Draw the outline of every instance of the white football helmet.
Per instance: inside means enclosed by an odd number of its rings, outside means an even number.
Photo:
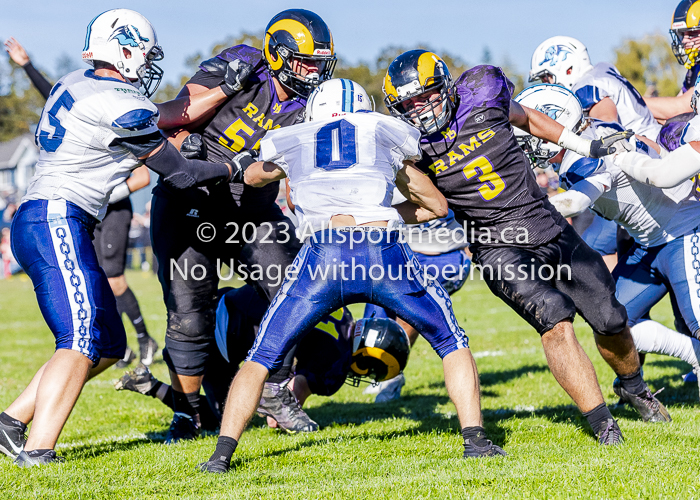
[[[150,22],[142,15],[134,11],[126,9],[115,9],[103,13],[94,18],[87,27],[86,43],[82,53],[82,59],[94,67],[94,61],[102,61],[114,66],[117,70],[128,82],[141,89],[144,94],[149,97],[154,94],[163,76],[163,70],[153,62],[163,59],[163,50],[158,44],[156,32]]]
[[[305,122],[318,121],[333,119],[351,113],[361,111],[374,111],[374,101],[360,84],[348,79],[331,79],[320,84],[312,93],[307,100]]]
[[[583,110],[579,100],[571,91],[561,86],[552,84],[538,84],[525,89],[513,99],[524,106],[542,112],[569,130],[578,133],[583,122]],[[551,165],[548,160],[556,155],[562,148],[558,144],[545,141],[514,127],[516,139],[530,161],[533,168],[538,167],[544,169]]]
[[[579,40],[565,36],[555,36],[544,41],[534,51],[531,62],[531,67],[529,75],[529,81],[541,80],[547,76],[552,79],[548,83],[559,84],[571,90],[581,77],[593,67],[586,47]]]

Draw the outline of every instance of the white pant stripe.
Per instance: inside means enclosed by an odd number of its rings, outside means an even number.
[[[76,246],[69,226],[66,220],[67,209],[66,202],[62,200],[49,200],[47,204],[47,218],[55,255],[63,277],[63,283],[71,310],[73,338],[72,350],[78,351],[86,356],[90,354],[90,330],[93,313],[90,303],[84,273],[80,268],[76,253]]]

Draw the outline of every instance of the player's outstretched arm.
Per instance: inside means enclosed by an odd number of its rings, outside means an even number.
[[[682,146],[660,159],[653,159],[645,155],[634,152],[627,152],[617,155],[614,159],[614,163],[624,172],[638,181],[660,188],[669,188],[677,186],[700,172],[700,141],[693,141]]]
[[[591,140],[580,137],[572,131],[565,128],[546,115],[536,110],[523,106],[515,101],[511,101],[509,120],[511,124],[526,131],[535,136],[550,142],[553,142],[564,148],[574,151],[582,156],[598,158],[618,152],[616,142],[628,139],[634,135],[633,131],[617,132],[599,139]]]
[[[195,84],[187,84],[180,93],[176,99],[160,104],[156,104],[160,113],[159,128],[166,130],[178,127],[183,127],[211,117],[216,111],[217,107],[224,103],[227,99],[244,88],[253,69],[252,65],[238,59],[228,62],[216,57],[205,62],[208,75],[215,78],[220,77],[222,84],[210,89],[206,86]]]
[[[415,167],[412,162],[404,161],[404,166],[397,174],[396,185],[400,192],[408,201],[395,206],[406,223],[421,223],[438,218],[445,217],[448,213],[448,205],[446,199],[428,177]]]
[[[284,170],[273,162],[255,162],[246,166],[242,165],[244,173],[244,183],[253,187],[262,187],[272,182],[283,179],[287,176]]]
[[[116,141],[129,150],[149,168],[159,174],[167,185],[176,189],[184,189],[199,185],[213,184],[229,180],[232,176],[233,171],[232,166],[227,163],[213,163],[205,161],[188,159],[184,158],[174,146],[167,141],[158,133],[154,133],[143,136],[124,138]]]
[[[688,113],[693,111],[691,107],[691,100],[693,93],[693,88],[684,93],[673,97],[648,97],[644,98],[646,104],[656,120],[662,123],[667,120],[673,117],[684,113]]]
[[[606,97],[601,100],[592,106],[589,112],[589,116],[606,122],[619,122],[619,115],[615,104],[610,97]]]
[[[12,37],[5,41],[5,49],[12,60],[23,68],[34,85],[44,98],[48,99],[51,90],[53,86],[32,64],[30,59],[22,45],[15,39]]]

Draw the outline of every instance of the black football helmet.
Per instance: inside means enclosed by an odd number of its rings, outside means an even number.
[[[282,85],[301,96],[306,97],[321,83],[331,78],[336,64],[336,59],[331,32],[325,22],[315,13],[301,9],[290,9],[277,14],[270,22],[266,28],[264,37],[263,48],[264,57],[271,71]],[[294,70],[293,60],[310,63],[318,67],[318,72],[304,75]]]
[[[442,59],[434,53],[424,50],[412,50],[399,55],[390,65],[384,80],[383,89],[385,96],[385,104],[392,114],[400,118],[421,131],[425,135],[431,134],[441,129],[451,118],[456,99],[453,80],[448,68]],[[439,97],[417,108],[407,105],[408,100],[430,91],[439,91]],[[441,103],[443,108],[436,112]]]
[[[401,373],[406,366],[410,350],[410,343],[406,333],[397,322],[386,318],[364,318],[357,321],[353,336],[353,352],[351,361],[349,377],[358,383],[362,378],[370,378],[375,382],[379,382],[393,378]]]
[[[678,5],[675,11],[670,32],[672,40],[672,49],[677,61],[689,70],[698,62],[698,55],[700,48],[696,42],[686,40],[684,44],[684,38],[688,35],[695,37],[700,36],[700,0],[682,0]]]

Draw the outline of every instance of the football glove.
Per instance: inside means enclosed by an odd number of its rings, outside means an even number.
[[[627,130],[623,132],[616,132],[596,140],[591,141],[590,152],[590,158],[599,158],[619,152],[622,152],[629,149],[628,139],[634,136],[634,132],[631,130]],[[617,144],[620,141],[624,141]]]
[[[230,182],[242,182],[245,170],[257,161],[251,151],[244,151],[231,158],[230,164],[232,168],[232,172]]]
[[[195,159],[206,160],[206,146],[202,139],[201,134],[193,133],[186,137],[182,143],[180,149],[181,155],[187,159]]]
[[[253,65],[237,59],[228,63],[225,70],[224,79],[224,83],[221,87],[224,93],[229,97],[235,93],[243,89],[253,69]]]

